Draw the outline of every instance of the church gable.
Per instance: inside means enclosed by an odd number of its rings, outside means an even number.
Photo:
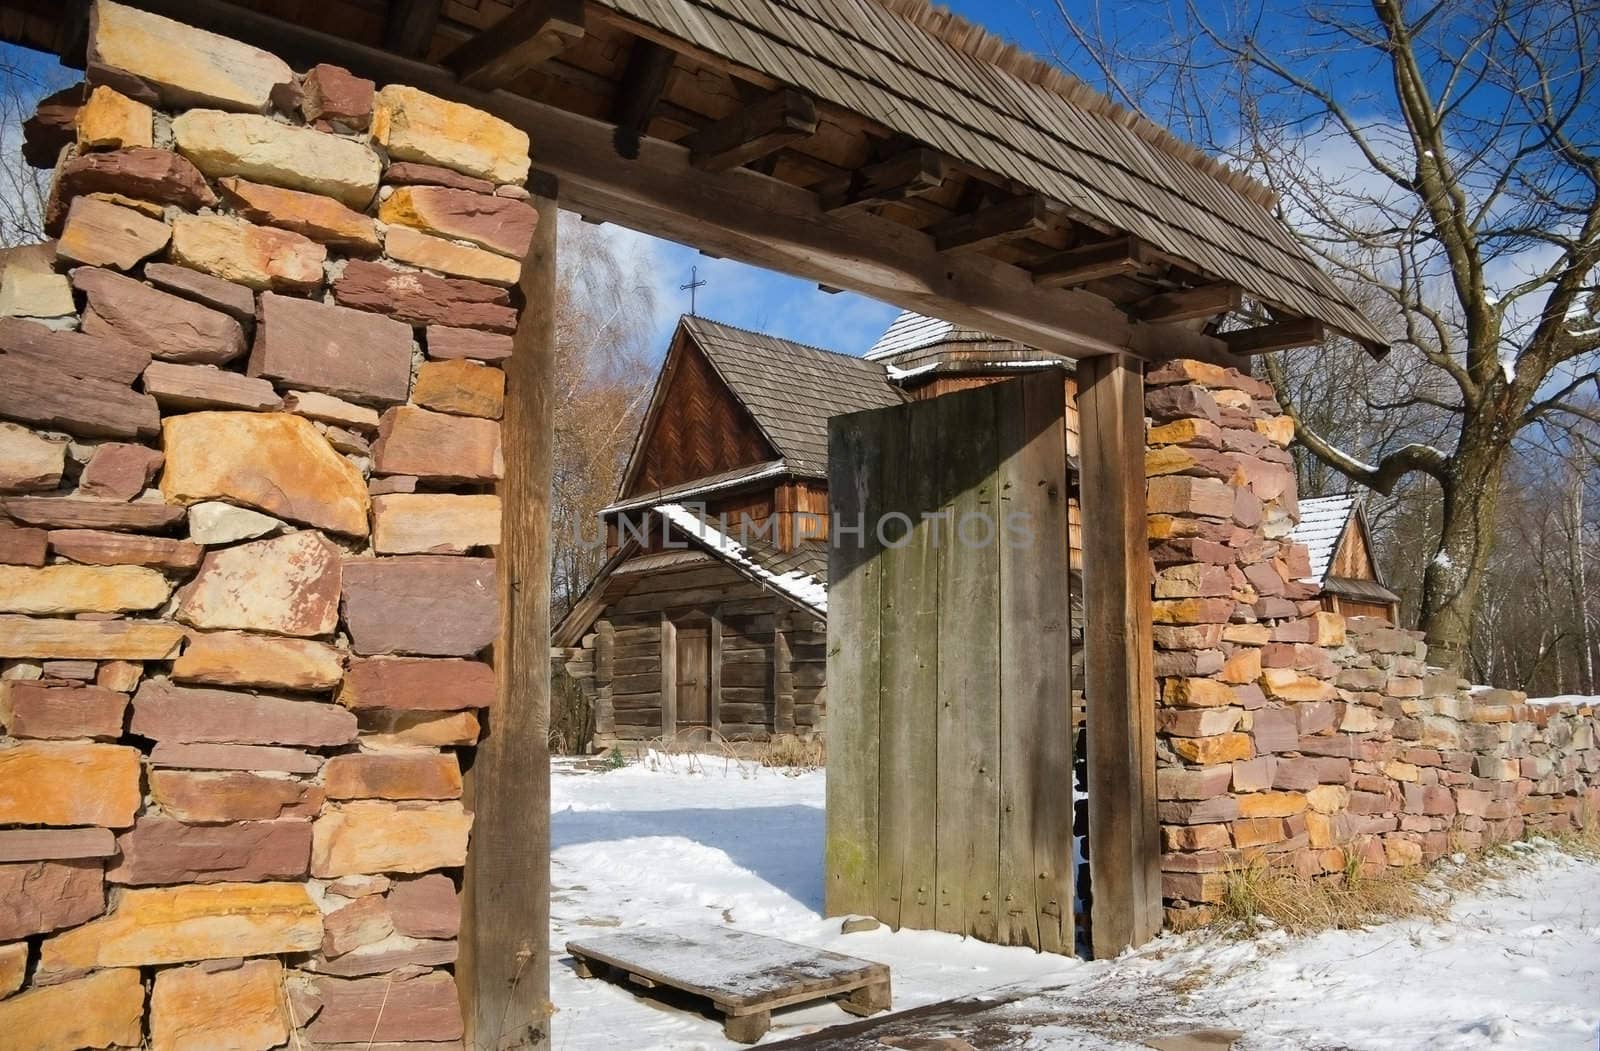
[[[622,498],[628,498],[713,475],[778,459],[778,453],[762,434],[753,417],[728,388],[692,339],[681,328],[674,339],[652,407],[630,466]]]

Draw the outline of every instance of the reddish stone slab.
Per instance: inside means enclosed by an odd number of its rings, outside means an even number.
[[[321,974],[351,977],[386,974],[395,971],[454,964],[458,955],[458,946],[454,940],[428,940],[394,936],[383,941],[359,947],[336,958],[314,957],[306,968]],[[408,1044],[373,1044],[371,1051],[386,1047],[394,1051],[445,1051],[457,1045],[432,1042]],[[366,1045],[321,1045],[327,1051],[367,1051]]]
[[[387,167],[383,176],[383,183],[394,185],[435,185],[488,194],[495,190],[495,184],[489,180],[481,179],[448,169],[419,162],[394,162]]]
[[[453,880],[442,874],[434,873],[412,878],[397,879],[387,896],[388,907],[396,933],[417,938],[456,938],[460,927],[460,909],[458,896]]]
[[[0,684],[0,719],[10,736],[21,738],[59,739],[90,738],[113,740],[121,736],[128,697],[124,694],[97,687],[53,687],[27,681],[7,681]]]
[[[118,529],[137,531],[156,531],[169,528],[183,521],[186,514],[184,507],[144,501],[134,503],[62,497],[42,497],[30,496],[9,498],[3,502],[3,510],[14,519],[25,524],[55,528]]]
[[[55,332],[19,318],[0,321],[0,416],[86,437],[132,438],[153,436],[159,430],[159,413],[154,399],[130,389],[130,385],[148,363],[149,355],[124,343],[74,332]]]
[[[38,566],[44,565],[47,552],[47,532],[41,529],[16,527],[0,521],[0,564]]]
[[[306,530],[208,552],[195,579],[181,591],[177,619],[201,629],[257,630],[292,636],[313,636],[331,633],[337,625],[337,607],[341,578],[341,550],[318,532]]]
[[[442,325],[430,325],[426,331],[426,350],[428,357],[436,360],[471,359],[487,362],[500,361],[510,357],[513,349],[512,337],[506,334]]]
[[[150,753],[150,761],[154,766],[196,770],[225,770],[268,771],[314,775],[321,767],[321,758],[301,750],[281,747],[215,744],[186,744],[174,742],[158,742]]]
[[[407,711],[450,711],[493,706],[496,695],[496,683],[493,667],[483,662],[461,660],[391,657],[377,657],[351,661],[337,697],[339,703],[354,710],[384,709]]]
[[[187,541],[89,529],[49,530],[49,546],[56,553],[75,562],[92,565],[135,565],[183,571],[194,570],[199,564],[205,549],[199,545]]]
[[[267,777],[247,772],[200,772],[184,770],[160,769],[149,772],[149,787],[152,799],[169,816],[188,823],[208,823],[242,821],[268,821],[281,818],[313,818],[320,809],[325,796],[320,786],[292,779]]]
[[[315,982],[315,994],[322,1007],[305,1032],[308,1039],[318,1044],[375,1041],[444,1041],[460,1039],[464,1032],[454,977],[446,973],[434,972],[414,977],[400,975],[351,980],[324,977]]]
[[[388,558],[348,560],[344,565],[341,607],[354,652],[362,655],[409,654],[428,656],[470,656],[493,642],[499,630],[500,617],[494,560],[445,556],[405,556]]]
[[[373,445],[373,470],[378,473],[408,475],[439,480],[487,482],[497,480],[503,473],[499,423],[493,420],[442,413],[405,404],[386,411],[381,419],[378,439]]]
[[[410,186],[399,188],[382,203],[378,216],[386,223],[404,225],[454,240],[465,240],[506,256],[521,258],[528,251],[538,220],[537,210],[523,201],[439,186]]]
[[[352,259],[334,286],[335,299],[341,304],[358,309],[384,313],[414,325],[444,324],[509,333],[515,331],[517,312],[511,305],[507,289],[475,281],[440,277],[422,272],[397,270],[376,262]]]
[[[24,159],[30,166],[42,169],[55,167],[63,148],[76,141],[76,113],[84,103],[86,86],[80,82],[43,97],[34,108],[34,113],[22,122],[23,140],[21,152]]]
[[[381,941],[394,933],[384,898],[380,895],[374,894],[359,898],[350,904],[325,914],[323,918],[324,934],[321,952],[324,957],[333,958],[370,944]]]
[[[71,273],[73,287],[87,296],[90,313],[84,314],[83,331],[89,334],[115,337],[146,350],[160,360],[187,363],[220,364],[241,356],[246,348],[243,328],[235,318],[103,268],[77,268]]]
[[[356,753],[334,756],[324,765],[324,780],[329,799],[452,799],[461,797],[462,787],[461,773],[456,757],[450,753],[420,752],[414,754],[384,753]]]
[[[96,448],[80,477],[78,495],[93,498],[126,501],[138,496],[150,483],[163,460],[161,452],[142,445],[112,442],[103,444]]]
[[[306,389],[377,404],[390,404],[406,401],[411,375],[411,330],[408,326],[390,318],[314,301],[265,293],[260,298],[260,317],[247,372],[299,389]]]
[[[105,912],[105,897],[102,864],[97,858],[19,863],[0,865],[0,943],[81,924]]]
[[[0,318],[0,369],[10,364],[9,359],[25,360],[77,378],[102,380],[126,386],[138,379],[150,362],[151,354],[119,338],[53,330],[35,322],[17,318]]]
[[[255,313],[255,298],[251,289],[189,268],[166,263],[146,263],[143,274],[145,279],[157,287],[229,315],[239,321],[247,323],[253,321]]]
[[[77,195],[98,192],[118,193],[143,200],[175,205],[186,210],[215,206],[219,200],[197,168],[183,156],[168,150],[139,147],[125,150],[83,154],[70,159],[60,167],[57,178],[57,192],[63,204]]]
[[[318,64],[308,71],[302,84],[301,109],[307,123],[327,122],[339,131],[356,132],[367,130],[372,115],[375,85],[372,81],[358,77],[342,67],[326,64]]]
[[[164,410],[184,412],[211,410],[273,411],[281,407],[282,399],[268,381],[204,365],[178,364],[158,361],[151,364],[144,373],[144,388]]]
[[[171,229],[164,221],[96,197],[79,197],[72,202],[57,245],[58,257],[64,261],[92,266],[110,266],[122,270],[131,270],[147,258],[163,250],[171,239]]]
[[[177,687],[165,682],[145,681],[134,696],[131,733],[162,742],[185,744],[209,744],[286,745],[320,747],[347,744],[356,738],[357,722],[353,713],[335,704],[218,689]]]
[[[121,859],[105,872],[108,882],[132,885],[223,882],[247,882],[304,878],[310,869],[311,823],[300,819],[212,825],[189,825],[166,817],[146,815],[140,818],[133,829],[116,837]]]
[[[115,836],[111,830],[103,828],[67,828],[63,829],[0,829],[0,864],[23,861],[66,860],[108,857],[116,853]]]

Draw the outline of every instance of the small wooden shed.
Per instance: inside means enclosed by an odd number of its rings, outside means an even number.
[[[1303,581],[1321,587],[1323,609],[1349,616],[1375,617],[1397,625],[1400,597],[1385,585],[1372,543],[1370,531],[1359,497],[1349,493],[1304,499],[1299,502],[1300,521],[1291,534],[1294,540],[1307,546],[1312,573]]]

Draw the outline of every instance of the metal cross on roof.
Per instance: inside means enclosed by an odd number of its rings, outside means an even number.
[[[690,316],[696,316],[696,295],[698,288],[706,286],[708,282],[702,279],[698,279],[697,272],[697,266],[691,266],[691,281],[680,285],[678,289],[690,291],[691,297],[691,307],[689,312]]]

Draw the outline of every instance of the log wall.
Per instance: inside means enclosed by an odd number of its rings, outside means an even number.
[[[652,740],[680,730],[680,725],[667,726],[663,672],[664,642],[663,623],[715,633],[718,640],[710,643],[713,702],[709,727],[729,741],[765,741],[784,733],[807,737],[820,732],[826,702],[824,625],[727,566],[712,564],[681,570],[653,572],[634,584],[625,596],[607,606],[579,646],[557,653],[561,668],[595,704],[596,747]],[[685,725],[682,736],[692,741],[694,734]]]

